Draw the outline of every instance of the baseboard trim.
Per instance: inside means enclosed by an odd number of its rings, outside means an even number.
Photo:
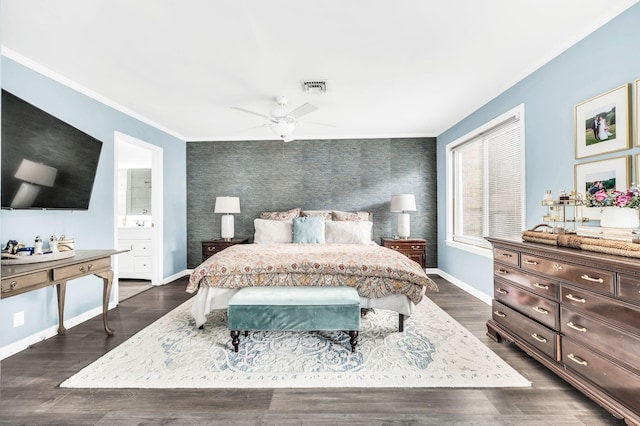
[[[179,272],[163,279],[161,284],[159,285],[164,285],[172,282],[178,279],[191,274],[192,270],[185,269],[185,270]]]
[[[433,273],[439,275],[443,278],[450,282],[454,285],[465,291],[488,305],[492,305],[492,296],[486,294],[458,279],[436,268],[432,269],[433,272],[429,272],[430,270],[427,270],[427,273]]]
[[[40,342],[57,335],[58,326],[57,324],[27,337],[0,348],[0,360],[7,358],[30,347],[32,345]],[[71,318],[65,318],[64,322],[65,328],[70,329],[77,325],[102,314],[102,307],[100,306]],[[117,301],[110,301],[108,309],[111,310],[117,306]]]

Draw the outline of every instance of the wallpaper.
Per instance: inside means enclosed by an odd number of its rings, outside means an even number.
[[[373,239],[380,244],[380,237],[389,237],[397,233],[397,214],[389,212],[391,195],[403,193],[415,193],[417,212],[411,212],[411,237],[427,239],[426,267],[437,267],[436,178],[436,138],[395,138],[391,139],[305,140],[286,143],[279,141],[237,141],[193,142],[187,143],[187,211],[188,267],[193,268],[201,262],[201,241],[220,238],[221,215],[213,213],[216,196],[238,196],[242,213],[235,215],[235,236],[253,238],[253,220],[263,211],[279,211],[298,207],[309,210],[329,209],[350,211],[365,210],[373,212]]]

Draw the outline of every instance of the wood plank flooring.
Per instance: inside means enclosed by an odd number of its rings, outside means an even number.
[[[58,384],[189,298],[186,292],[186,277],[164,286],[152,288],[126,300],[109,313],[110,325],[115,331],[114,337],[105,336],[100,315],[67,331],[67,335],[52,337],[0,362],[0,425],[131,425],[164,424],[190,425],[227,424],[254,425],[343,425],[545,425],[623,425],[624,421],[618,420],[512,345],[495,343],[485,335],[485,323],[491,314],[490,307],[439,277],[432,276],[442,291],[429,295],[431,299],[467,328],[533,383],[533,388],[505,389],[287,389],[230,390],[60,389]]]

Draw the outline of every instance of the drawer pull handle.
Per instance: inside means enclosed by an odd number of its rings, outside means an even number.
[[[561,271],[563,269],[562,265],[558,264],[559,263],[554,263],[554,265],[553,266],[556,271]]]
[[[538,288],[548,290],[549,288],[549,286],[544,284],[541,284],[537,282],[533,284],[533,286]]]
[[[2,291],[4,293],[5,293],[13,291],[17,285],[18,284],[17,281],[11,281],[9,285],[11,287]]]
[[[215,249],[215,247],[211,247],[211,246],[206,249],[209,251],[214,251]]]
[[[573,329],[578,331],[586,333],[587,332],[587,328],[576,325],[572,322],[568,322],[567,325],[568,326]]]
[[[547,343],[548,341],[547,339],[543,337],[538,335],[537,333],[534,333],[530,335],[536,340],[542,343]]]
[[[546,310],[537,306],[536,306],[532,308],[534,309],[533,310],[537,312],[545,315],[549,314],[549,311]]]
[[[532,265],[538,265],[539,263],[539,262],[526,259],[525,258],[524,263]]]
[[[420,246],[412,246],[410,247],[414,250],[420,250],[423,248]]]
[[[584,280],[592,282],[602,283],[605,281],[601,278],[593,278],[586,274],[585,274],[580,277],[580,278]]]
[[[509,273],[509,271],[502,269],[498,269],[497,268],[496,273],[500,274],[505,275]]]
[[[568,353],[568,358],[580,365],[587,366],[588,364],[588,362],[570,353],[569,355]]]
[[[92,267],[92,264],[88,264],[85,270],[85,266],[83,265],[80,266],[79,269],[82,272],[87,272],[91,271]]]
[[[514,257],[511,254],[507,253],[501,253],[500,255],[504,257],[508,257],[509,258]]]
[[[577,298],[579,297],[574,296],[570,293],[568,294],[567,294],[566,298],[573,301],[581,303],[586,303],[586,299],[582,298]]]
[[[508,294],[509,292],[505,290],[500,288],[496,288],[496,292],[502,294]]]
[[[494,311],[494,314],[499,317],[504,318],[507,316],[506,314],[500,311]]]

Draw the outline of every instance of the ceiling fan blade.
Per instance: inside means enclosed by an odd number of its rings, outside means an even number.
[[[300,106],[289,112],[287,115],[297,119],[318,109],[318,107],[314,105],[307,102],[307,103],[303,104]]]
[[[240,111],[258,116],[266,119],[270,121],[273,121],[272,117],[269,116],[264,114],[253,111],[238,107],[230,107],[233,109]]]

